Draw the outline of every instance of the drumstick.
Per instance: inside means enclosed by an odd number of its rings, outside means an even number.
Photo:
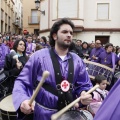
[[[81,97],[78,98],[68,105],[58,112],[54,114],[51,116],[51,120],[55,120],[59,117],[65,112],[72,107],[77,103],[80,101]],[[87,92],[86,93],[86,94],[90,94],[91,93],[99,87],[99,85],[96,85]]]
[[[32,96],[29,102],[29,105],[31,105],[38,93],[45,80],[49,75],[50,73],[48,71],[44,71],[41,79],[39,83]]]

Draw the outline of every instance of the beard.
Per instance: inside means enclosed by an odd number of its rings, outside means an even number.
[[[67,49],[70,47],[71,43],[72,42],[66,43],[62,41],[58,41],[57,44],[60,48]]]

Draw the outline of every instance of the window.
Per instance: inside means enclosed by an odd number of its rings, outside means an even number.
[[[10,26],[8,26],[8,32],[10,32]]]
[[[7,24],[5,24],[5,32],[7,32]]]
[[[58,18],[68,17],[71,18],[77,18],[77,14],[78,10],[77,5],[78,7],[77,3],[78,5],[78,0],[59,0],[58,3]]]
[[[7,13],[5,13],[5,21],[7,24]]]
[[[109,3],[98,3],[97,6],[97,19],[100,20],[109,20]]]
[[[31,23],[36,24],[34,23],[38,23],[38,19],[37,10],[31,10]]]
[[[8,25],[10,25],[10,17],[8,17]]]
[[[4,13],[4,12],[1,8],[1,20],[3,20],[4,15],[3,17]]]

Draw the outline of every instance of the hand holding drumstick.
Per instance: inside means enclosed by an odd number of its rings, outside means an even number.
[[[72,107],[77,103],[80,101],[83,103],[87,104],[89,102],[89,100],[86,101],[86,98],[88,98],[90,93],[91,93],[100,86],[99,85],[96,85],[87,92],[85,93],[85,92],[81,93],[81,96],[75,100],[71,103],[58,112],[56,113],[51,116],[51,120],[57,120],[58,117],[60,117],[65,112],[68,110]],[[83,94],[85,94],[83,95]],[[85,95],[85,96],[84,96]]]
[[[38,93],[44,82],[47,77],[49,76],[49,72],[48,71],[44,71],[41,79],[37,87],[32,96],[30,100],[24,100],[21,104],[20,108],[21,112],[23,112],[25,114],[30,114],[34,109],[34,104],[36,103],[33,102]]]

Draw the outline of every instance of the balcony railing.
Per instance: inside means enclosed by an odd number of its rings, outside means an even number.
[[[40,20],[40,17],[38,16],[29,16],[28,19],[28,24],[39,24]]]
[[[13,20],[13,23],[14,25],[19,27],[20,26],[20,22],[15,20]]]

